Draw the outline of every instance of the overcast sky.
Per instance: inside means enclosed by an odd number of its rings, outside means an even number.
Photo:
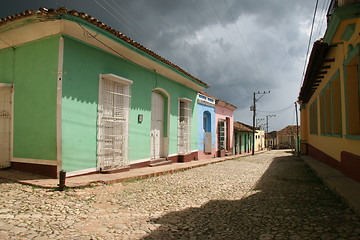
[[[266,115],[276,114],[276,117],[271,117],[269,123],[269,130],[280,130],[289,124],[296,124],[294,103],[297,99],[301,84],[304,65],[316,0],[162,0],[12,0],[2,4],[0,11],[0,18],[18,13],[28,9],[36,10],[41,7],[52,8],[64,6],[69,10],[73,9],[89,14],[159,54],[210,85],[206,92],[238,107],[235,113],[235,120],[252,125],[252,114],[251,109],[253,92],[271,91],[257,100],[258,119],[266,119]],[[319,0],[313,36],[311,43],[322,36],[326,27],[325,18],[329,0]],[[266,121],[260,121],[261,125]]]

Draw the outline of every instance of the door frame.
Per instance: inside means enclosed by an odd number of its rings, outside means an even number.
[[[130,121],[131,99],[131,86],[133,83],[133,81],[116,75],[114,74],[100,74],[99,78],[98,103],[98,108],[99,108],[100,103],[101,105],[103,101],[102,99],[103,83],[103,79],[105,79],[119,83],[126,85],[129,87],[129,96],[127,119],[127,123],[125,127],[126,137],[127,135],[125,146],[126,151],[125,156],[127,162],[129,165],[128,153],[129,127]],[[101,166],[101,162],[99,158],[99,154],[100,148],[99,140],[100,130],[99,126],[101,122],[101,118],[99,116],[99,110],[98,110],[97,115],[97,134],[96,139],[97,149],[96,154],[97,152],[96,160],[97,164],[97,169],[100,170]]]
[[[163,95],[164,97],[164,128],[162,145],[162,153],[160,157],[168,158],[169,154],[169,150],[170,122],[170,110],[171,102],[170,95],[165,89],[161,88],[155,88],[151,90],[151,99],[152,97],[152,92],[156,92]],[[149,150],[150,156],[148,157],[152,160],[155,160],[151,158],[151,150],[152,152],[151,145],[151,133],[152,129],[151,124],[151,116],[150,119],[150,134],[149,132],[150,140],[150,152]],[[151,100],[151,114],[153,105]]]
[[[13,141],[14,137],[13,133],[14,123],[14,84],[6,83],[0,83],[0,88],[9,88],[10,90],[11,98],[10,115],[11,113],[10,125],[9,129],[10,131],[9,148],[9,163],[11,166],[11,162],[13,158]]]
[[[192,100],[187,98],[179,98],[178,101],[178,118],[177,122],[178,132],[178,138],[177,140],[178,148],[177,150],[179,155],[184,155],[189,154],[192,152],[191,139],[191,135],[192,115],[193,108],[192,104]],[[188,120],[189,118],[188,127],[187,151],[185,152],[181,152],[180,149],[180,143],[179,145],[180,138],[179,140],[180,130],[180,115],[181,110],[180,109],[180,102],[184,102],[184,103],[188,104],[189,108],[189,113]]]

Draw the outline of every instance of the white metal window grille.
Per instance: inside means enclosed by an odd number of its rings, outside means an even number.
[[[130,88],[129,83],[125,82],[125,83],[112,80],[103,76],[101,80],[99,97],[98,118],[98,165],[101,170],[107,170],[128,167],[129,165],[127,157],[128,141],[128,125],[130,101]]]
[[[219,121],[218,124],[218,142],[219,150],[225,150],[225,142],[226,136],[225,121]]]
[[[151,147],[150,145],[151,152],[150,156],[152,160],[153,159],[161,158],[163,154],[163,146],[164,114],[164,97],[161,93],[155,92],[152,93],[151,127]]]
[[[11,88],[7,87],[0,87],[0,168],[3,168],[10,167],[10,150],[11,130]]]
[[[190,152],[190,131],[191,123],[190,125],[191,111],[191,103],[190,101],[180,100],[179,103],[179,113],[178,134],[178,148],[179,154],[186,154]]]

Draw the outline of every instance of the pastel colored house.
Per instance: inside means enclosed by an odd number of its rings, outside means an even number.
[[[198,115],[198,159],[204,159],[216,157],[216,125],[215,118],[216,120],[215,107],[215,98],[204,92],[200,92],[197,99]]]
[[[280,149],[297,149],[298,143],[297,138],[297,134],[300,133],[300,127],[298,127],[298,130],[296,125],[290,125],[277,132],[276,136],[277,148]]]
[[[236,155],[241,154],[248,153],[252,152],[252,136],[253,132],[252,127],[244,123],[242,123],[238,121],[234,122],[234,154]]]
[[[299,96],[299,102],[301,106],[301,152],[321,161],[329,165],[360,183],[360,76],[359,72],[360,52],[360,40],[359,36],[360,28],[360,1],[344,1],[331,1],[327,29],[324,37],[314,43],[301,90]]]
[[[148,166],[159,161],[167,162],[197,159],[198,139],[198,123],[197,92],[209,86],[165,59],[96,19],[86,14],[60,8],[56,10],[41,9],[37,11],[27,11],[0,20],[0,96],[1,100],[0,119],[1,138],[0,155],[0,166],[13,168],[56,177],[61,170],[67,171],[67,176],[103,171],[124,170],[135,167]]]
[[[266,147],[270,149],[273,149],[277,147],[277,131],[273,131],[271,132],[266,134]]]
[[[260,151],[265,149],[265,131],[263,130],[257,129],[255,132],[255,151]]]
[[[216,148],[217,152],[217,156],[233,155],[233,148],[234,144],[233,137],[233,126],[234,120],[233,113],[236,108],[237,107],[220,99],[216,99],[215,111],[216,115],[216,124],[217,128],[216,132],[217,136],[217,144]]]

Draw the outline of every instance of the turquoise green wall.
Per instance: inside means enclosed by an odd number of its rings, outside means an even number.
[[[131,88],[131,107],[129,125],[129,161],[141,159],[148,159],[150,155],[151,102],[151,97],[152,89],[157,88],[163,88],[170,94],[170,106],[169,135],[170,139],[169,144],[169,154],[177,154],[177,132],[178,98],[185,97],[192,100],[193,116],[197,116],[197,111],[194,107],[196,100],[196,92],[160,75],[155,76],[155,73],[118,57],[69,37],[64,36],[64,67],[62,98],[62,150],[63,170],[70,171],[96,167],[96,157],[97,115],[97,111],[99,84],[99,75],[111,73],[128,79],[133,81]],[[192,149],[197,149],[196,137],[197,129],[196,118],[192,117],[191,146]],[[137,120],[139,114],[143,114],[143,121],[140,125]]]
[[[0,50],[0,83],[14,83],[14,131],[13,154],[15,158],[26,158],[35,159],[56,160],[56,86],[57,70],[58,48],[58,37],[53,37],[36,41],[12,48]]]

